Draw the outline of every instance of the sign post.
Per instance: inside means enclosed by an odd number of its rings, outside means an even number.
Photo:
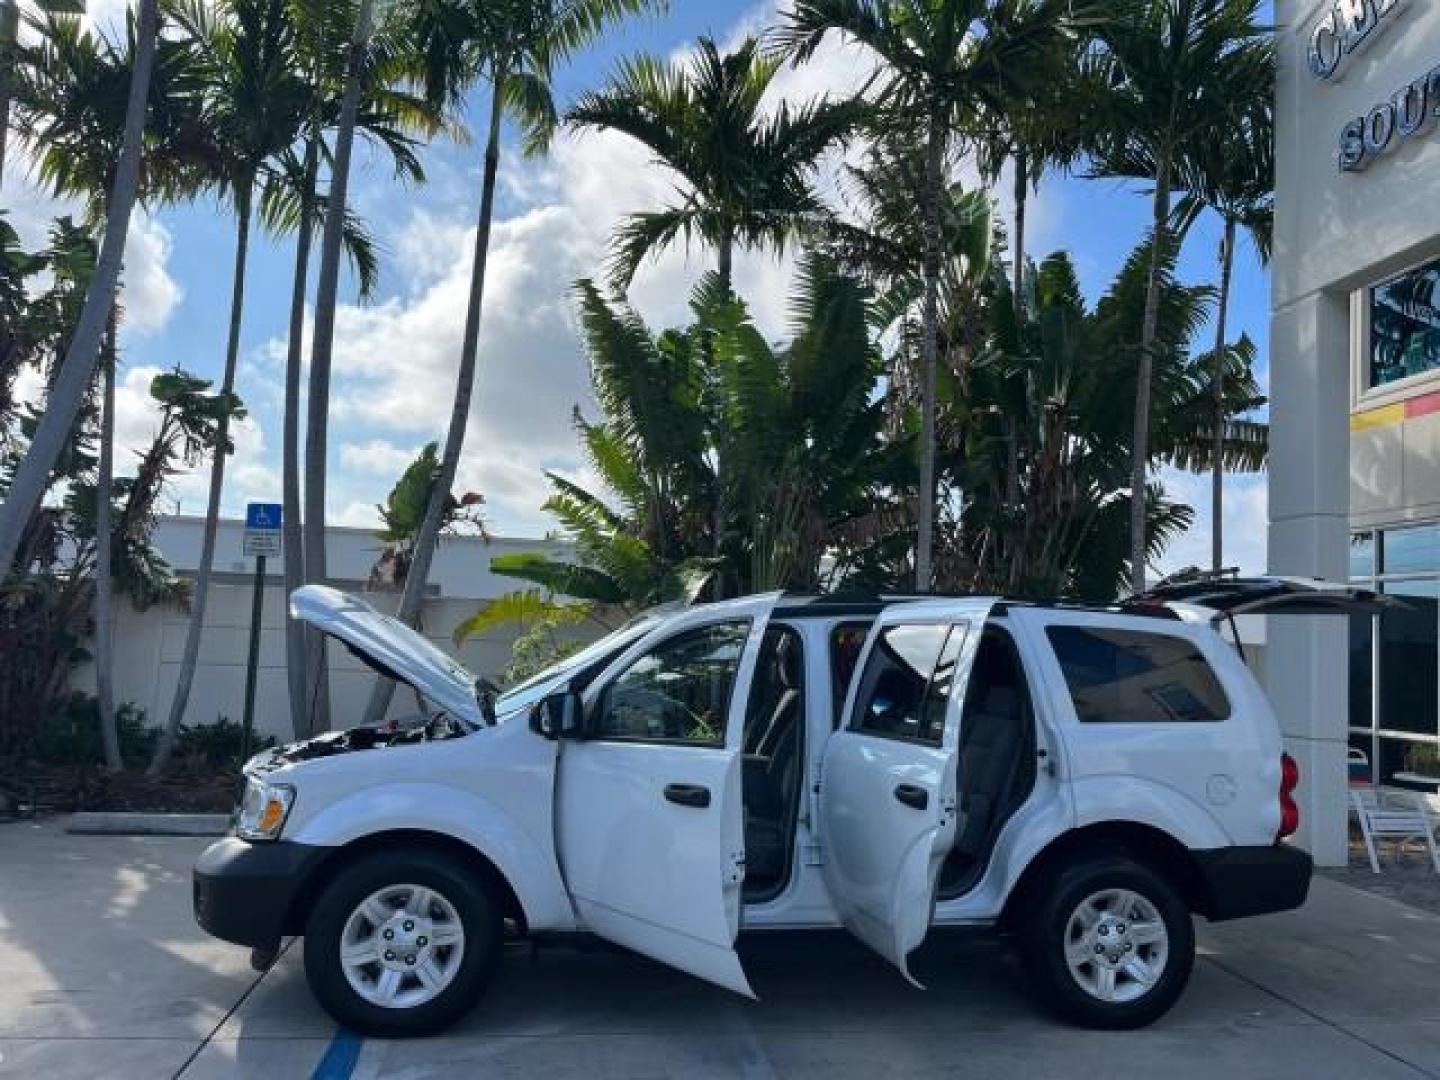
[[[263,610],[265,571],[267,557],[281,554],[282,507],[278,504],[250,503],[247,508],[242,548],[243,556],[256,558],[253,583],[252,604],[242,724],[241,767],[249,756],[252,737],[259,650]]]

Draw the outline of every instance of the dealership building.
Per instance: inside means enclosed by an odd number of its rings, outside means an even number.
[[[1305,773],[1302,838],[1323,863],[1345,860],[1347,750],[1362,752],[1381,781],[1401,783],[1394,774],[1440,775],[1440,446],[1440,9],[1437,0],[1278,0],[1277,173],[1271,352],[1272,438],[1269,526],[1270,570],[1366,583],[1407,602],[1375,620],[1273,618],[1268,633],[1267,677],[1293,753]]]

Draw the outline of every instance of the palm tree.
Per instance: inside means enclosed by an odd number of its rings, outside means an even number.
[[[284,154],[295,140],[309,104],[308,86],[297,72],[294,58],[295,36],[285,0],[224,0],[215,4],[190,0],[174,14],[204,74],[203,121],[214,139],[215,167],[211,181],[219,198],[232,206],[237,224],[229,320],[221,394],[233,395],[244,307],[246,271],[257,188],[267,164]],[[195,672],[209,592],[227,455],[221,451],[212,458],[205,522],[188,627],[174,696],[147,773],[155,776],[164,768],[186,710]],[[220,442],[229,444],[228,416],[221,420]]]
[[[881,68],[874,97],[876,129],[882,133],[895,133],[924,147],[924,176],[920,209],[923,226],[921,349],[921,424],[915,568],[916,590],[931,589],[935,503],[935,391],[939,327],[938,293],[942,259],[941,198],[948,164],[956,149],[954,133],[986,109],[997,114],[1045,69],[1035,58],[1047,55],[1070,34],[1070,0],[1038,0],[1023,21],[1009,18],[1014,0],[797,0],[777,38],[798,62],[808,59],[832,31],[860,44],[880,60]]]
[[[77,19],[53,16],[31,23],[39,38],[15,51],[12,73],[17,93],[19,129],[26,143],[36,152],[38,177],[58,196],[77,196],[84,201],[87,219],[96,227],[104,219],[126,127],[122,91],[130,83],[132,62],[137,52],[135,19],[128,19],[125,48],[82,28]],[[120,300],[118,292],[109,313],[101,349],[101,417],[96,504],[97,555],[94,597],[96,698],[107,769],[117,772],[122,766],[115,729],[111,650],[112,564],[111,530],[115,381]],[[170,198],[186,193],[191,183],[195,117],[189,114],[192,71],[183,50],[168,42],[158,47],[146,121],[147,146],[142,159],[138,196],[141,201]]]
[[[297,147],[284,156],[262,203],[262,214],[273,230],[297,233],[285,374],[282,447],[282,503],[285,595],[306,582],[302,519],[300,401],[305,305],[314,232],[325,220],[329,202],[317,189],[326,130],[338,124],[350,51],[336,46],[351,39],[356,11],[347,4],[320,5],[290,0],[290,16],[296,27],[297,61],[309,84],[311,98]],[[360,100],[353,123],[362,135],[388,150],[398,176],[407,181],[422,182],[424,173],[415,155],[412,132],[432,134],[439,122],[433,108],[393,86],[401,59],[394,48],[383,43],[364,65]],[[304,624],[287,616],[286,623],[287,678],[292,720],[297,738],[313,730],[306,672],[307,639]],[[376,282],[378,268],[373,247],[360,222],[348,208],[344,211],[342,244],[356,273],[361,298],[368,296]]]
[[[480,78],[491,87],[480,203],[465,324],[452,409],[440,463],[397,614],[410,625],[417,621],[435,548],[458,467],[472,401],[496,183],[500,162],[500,132],[507,115],[521,126],[526,154],[544,153],[559,121],[548,84],[555,66],[595,37],[610,20],[655,6],[654,0],[440,0],[415,9],[412,29],[419,53],[426,58],[424,77],[427,96],[431,101],[455,100]],[[379,678],[366,712],[367,722],[378,722],[387,710],[394,683]]]
[[[1078,35],[1052,37],[1047,48],[1030,57],[1033,78],[1011,88],[1013,94],[999,114],[984,113],[977,118],[976,147],[982,173],[990,183],[998,182],[1003,164],[1008,160],[1012,167],[1013,222],[1009,238],[1012,295],[1017,308],[1017,319],[1023,320],[1026,292],[1027,208],[1030,194],[1038,189],[1046,171],[1052,168],[1068,169],[1080,158],[1084,143],[1082,116],[1091,93],[1086,82],[1087,70],[1080,62],[1086,39]],[[1003,33],[1013,33],[1036,17],[1037,0],[1017,0],[995,7],[991,22]],[[1098,8],[1083,5],[1071,11],[1070,24],[1075,29],[1093,27],[1105,16]]]
[[[1153,184],[1151,270],[1141,334],[1133,420],[1131,486],[1136,493],[1147,489],[1150,439],[1151,388],[1162,266],[1176,242],[1170,226],[1172,196],[1178,180],[1183,183],[1182,154],[1198,133],[1241,123],[1258,98],[1272,93],[1274,61],[1268,29],[1257,22],[1262,0],[1120,0],[1113,17],[1097,26],[1098,49],[1093,59],[1098,84],[1108,88],[1096,108],[1104,124],[1093,153],[1095,174],[1142,179]],[[1144,590],[1146,578],[1145,506],[1140,499],[1131,502],[1131,586],[1136,594]]]
[[[948,588],[1025,595],[1072,595],[1095,601],[1109,601],[1129,582],[1129,475],[1131,420],[1124,395],[1137,374],[1135,342],[1144,317],[1152,256],[1147,243],[1134,251],[1099,303],[1087,310],[1070,257],[1057,253],[1042,261],[1035,276],[1035,296],[1023,331],[1015,326],[1007,285],[999,284],[991,305],[990,338],[977,361],[968,387],[955,382],[952,409],[974,411],[966,470],[971,479],[957,547],[962,553],[942,579]],[[1175,281],[1173,252],[1162,260],[1154,371],[1155,419],[1150,460],[1188,469],[1208,467],[1212,450],[1209,352],[1190,357],[1189,348],[1211,312],[1212,290]],[[1254,348],[1244,339],[1228,349],[1222,457],[1227,467],[1258,468],[1266,458],[1265,426],[1241,418],[1262,403],[1253,375]],[[1149,558],[1194,520],[1191,508],[1170,502],[1156,483],[1143,492]]]
[[[140,0],[135,22],[133,64],[126,99],[125,123],[107,207],[105,230],[98,262],[87,289],[85,303],[57,379],[52,387],[46,412],[10,485],[4,505],[0,507],[0,579],[11,572],[23,532],[41,500],[54,467],[69,440],[91,386],[99,356],[99,345],[109,316],[119,276],[131,213],[139,192],[147,104],[159,33],[159,15],[156,0]]]
[[[850,131],[859,113],[854,102],[819,102],[792,109],[787,103],[765,111],[761,106],[781,64],[780,58],[763,56],[755,38],[746,38],[733,53],[722,54],[712,38],[701,37],[689,62],[674,66],[648,55],[625,60],[605,89],[583,94],[566,115],[575,127],[616,130],[641,142],[689,188],[679,205],[631,214],[615,235],[612,281],[620,291],[627,288],[641,262],[679,239],[698,239],[716,250],[717,270],[726,288],[731,286],[733,253],[736,245],[782,251],[801,222],[821,216],[825,209],[811,182],[821,154]]]
[[[1243,229],[1263,263],[1268,263],[1271,249],[1274,192],[1273,103],[1268,95],[1255,100],[1241,124],[1204,132],[1185,149],[1182,168],[1194,176],[1186,182],[1188,193],[1177,205],[1173,219],[1177,235],[1183,238],[1204,209],[1213,210],[1223,221],[1223,234],[1218,253],[1219,287],[1211,381],[1214,410],[1212,426],[1212,568],[1218,572],[1224,565],[1223,501],[1224,497],[1223,446],[1226,408],[1225,381],[1227,366],[1227,320],[1234,257],[1239,233]]]
[[[318,276],[307,409],[304,526],[304,572],[307,582],[323,582],[326,578],[325,521],[326,459],[330,382],[342,236],[347,205],[351,157],[374,14],[374,0],[359,0],[348,48],[334,146]],[[328,725],[329,704],[325,638],[317,631],[307,630],[304,663],[305,697],[303,724],[309,732]]]

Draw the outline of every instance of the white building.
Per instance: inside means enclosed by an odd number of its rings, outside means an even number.
[[[1431,0],[1278,0],[1277,177],[1271,357],[1272,435],[1269,546],[1272,571],[1371,582],[1409,600],[1409,610],[1347,627],[1342,619],[1271,620],[1269,678],[1291,750],[1302,765],[1304,837],[1322,863],[1345,859],[1347,743],[1367,753],[1379,778],[1387,780],[1417,761],[1415,748],[1440,745],[1440,679],[1436,599],[1440,594],[1440,171],[1440,2]]]
[[[490,634],[456,647],[450,637],[455,626],[486,603],[526,584],[491,572],[490,558],[510,552],[538,552],[564,559],[569,545],[549,541],[503,538],[455,537],[442,539],[436,552],[421,620],[425,634],[478,675],[496,676],[509,660],[514,633]],[[212,723],[221,715],[239,723],[242,715],[255,561],[241,556],[242,521],[220,522],[212,583],[197,668],[185,721],[191,724]],[[164,722],[172,700],[188,625],[188,614],[172,606],[157,606],[140,613],[121,601],[114,622],[115,700],[140,705],[151,724]],[[255,708],[256,730],[286,740],[292,733],[285,664],[283,558],[268,559]],[[361,594],[381,545],[370,530],[334,527],[327,530],[327,560],[334,586]],[[333,722],[338,727],[361,721],[374,679],[374,673],[333,642],[329,654]],[[199,561],[204,519],[183,516],[160,519],[154,539],[159,550],[182,577],[192,576]],[[415,712],[414,696],[404,690],[393,695],[392,715]],[[399,598],[395,592],[371,592],[365,598],[385,610],[393,610]],[[93,673],[81,668],[75,681],[77,688],[93,689]]]

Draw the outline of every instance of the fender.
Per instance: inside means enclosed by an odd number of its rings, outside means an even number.
[[[298,831],[286,838],[310,845],[339,847],[372,834],[401,829],[428,831],[463,841],[484,855],[508,881],[519,901],[531,930],[574,930],[573,912],[551,848],[534,840],[518,819],[484,797],[465,789],[439,783],[397,782],[358,790],[328,803],[299,825]]]
[[[1079,778],[1071,784],[1076,829],[1097,823],[1121,820],[1151,826],[1171,836],[1191,851],[1231,846],[1235,842],[1209,810],[1184,793],[1172,787],[1138,776],[1103,775]]]

